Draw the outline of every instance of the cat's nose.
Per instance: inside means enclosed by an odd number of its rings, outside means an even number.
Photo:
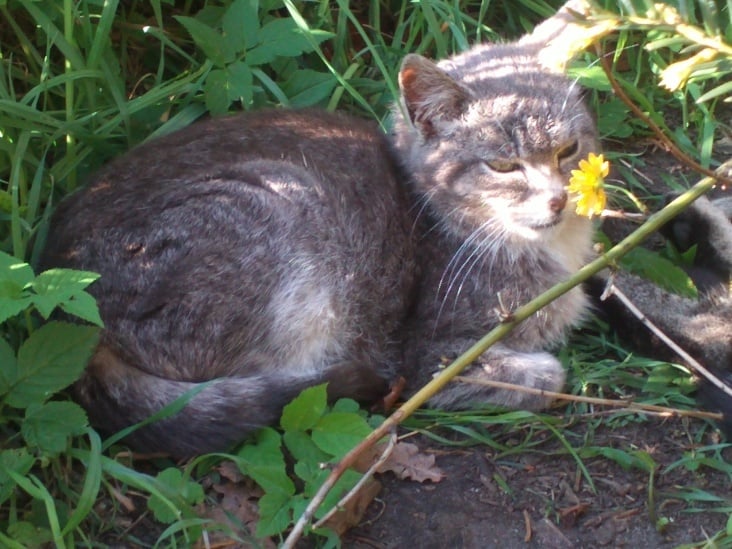
[[[549,201],[549,207],[551,211],[558,214],[564,209],[567,203],[568,197],[566,190],[561,192],[561,193],[553,197]]]

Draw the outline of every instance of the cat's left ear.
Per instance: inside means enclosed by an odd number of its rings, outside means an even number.
[[[569,0],[551,17],[535,27],[531,33],[523,37],[519,42],[523,46],[534,47],[540,64],[553,72],[564,73],[572,60],[580,53],[601,37],[607,35],[618,27],[619,21],[616,16],[608,12],[600,12],[592,6],[590,0]]]
[[[470,92],[454,80],[433,62],[417,54],[409,54],[403,60],[399,74],[399,85],[404,106],[413,125],[426,137],[433,135],[435,127],[440,121],[453,120],[461,115],[470,97]]]

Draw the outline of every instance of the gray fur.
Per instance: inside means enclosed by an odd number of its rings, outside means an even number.
[[[283,405],[305,386],[329,380],[330,395],[377,399],[399,375],[407,378],[407,394],[417,389],[435,373],[444,358],[459,354],[498,322],[499,299],[510,310],[567,277],[591,255],[590,221],[576,216],[564,190],[571,168],[597,146],[594,125],[573,84],[538,65],[534,42],[478,47],[437,65],[419,56],[406,56],[400,75],[406,118],[396,112],[393,148],[373,125],[352,118],[313,111],[275,111],[211,120],[138,147],[98,173],[87,188],[62,202],[54,218],[42,267],[61,265],[101,272],[102,278],[93,288],[106,326],[100,346],[75,391],[96,425],[111,432],[143,419],[173,399],[208,382],[179,415],[139,430],[129,441],[139,448],[184,455],[227,448],[258,426],[276,422]],[[564,369],[549,352],[582,317],[587,300],[578,288],[541,311],[474,364],[466,375],[557,391],[564,382]],[[539,408],[547,399],[456,382],[434,399],[433,405],[458,408],[489,402],[520,408]]]
[[[683,251],[696,244],[695,266],[689,272],[701,290],[699,299],[690,299],[666,292],[654,284],[630,274],[619,274],[615,283],[646,316],[678,345],[729,385],[732,385],[732,298],[730,283],[732,272],[732,202],[728,196],[712,201],[702,196],[662,231]],[[675,353],[661,342],[612,297],[603,307],[621,334],[643,351],[668,360],[679,360]],[[702,394],[712,407],[725,413],[725,424],[728,432],[732,437],[732,398],[702,380]]]

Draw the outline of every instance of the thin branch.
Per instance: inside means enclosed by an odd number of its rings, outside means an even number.
[[[661,406],[634,402],[625,400],[609,399],[576,395],[547,391],[504,382],[456,376],[454,379],[461,382],[510,390],[549,397],[555,399],[622,408],[631,411],[651,412],[660,414],[718,420],[723,419],[723,414],[693,410],[684,410]]]
[[[716,177],[705,177],[687,191],[678,196],[664,208],[649,217],[647,221],[619,243],[596,259],[583,267],[567,280],[554,286],[526,304],[515,310],[511,316],[511,320],[500,324],[467,350],[409,399],[366,438],[347,454],[329,476],[311,501],[303,514],[305,520],[298,520],[297,527],[292,530],[282,546],[285,549],[293,547],[302,534],[304,528],[325,496],[344,472],[353,465],[360,454],[386,435],[406,418],[425,403],[490,347],[511,332],[518,324],[573,288],[582,283],[603,269],[613,264],[686,208],[695,200],[711,189],[716,182]]]
[[[721,183],[727,185],[732,185],[732,179],[726,176],[704,167],[690,157],[680,149],[675,144],[656,123],[633,102],[619,83],[613,74],[611,64],[607,55],[600,49],[600,45],[596,43],[595,48],[602,67],[614,92],[633,113],[637,117],[646,124],[674,157],[688,167],[706,176],[715,178]]]
[[[611,295],[615,295],[621,302],[636,318],[680,357],[696,372],[701,375],[726,394],[732,397],[732,387],[728,386],[711,372],[703,366],[670,338],[647,317],[613,282],[611,277],[601,298],[603,300]]]
[[[374,474],[378,469],[391,455],[396,444],[397,440],[396,430],[393,430],[383,451],[379,459],[374,462],[367,471],[350,491],[323,517],[313,525],[313,529],[320,528],[338,511],[345,507],[349,500],[353,498],[367,481],[372,478]],[[305,517],[302,515],[301,520]]]

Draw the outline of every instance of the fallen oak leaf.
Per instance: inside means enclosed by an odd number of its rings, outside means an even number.
[[[415,444],[404,442],[398,442],[389,456],[376,470],[380,473],[391,471],[400,479],[410,479],[419,482],[431,481],[434,482],[439,482],[444,479],[445,475],[443,471],[435,464],[435,455],[422,453]]]

